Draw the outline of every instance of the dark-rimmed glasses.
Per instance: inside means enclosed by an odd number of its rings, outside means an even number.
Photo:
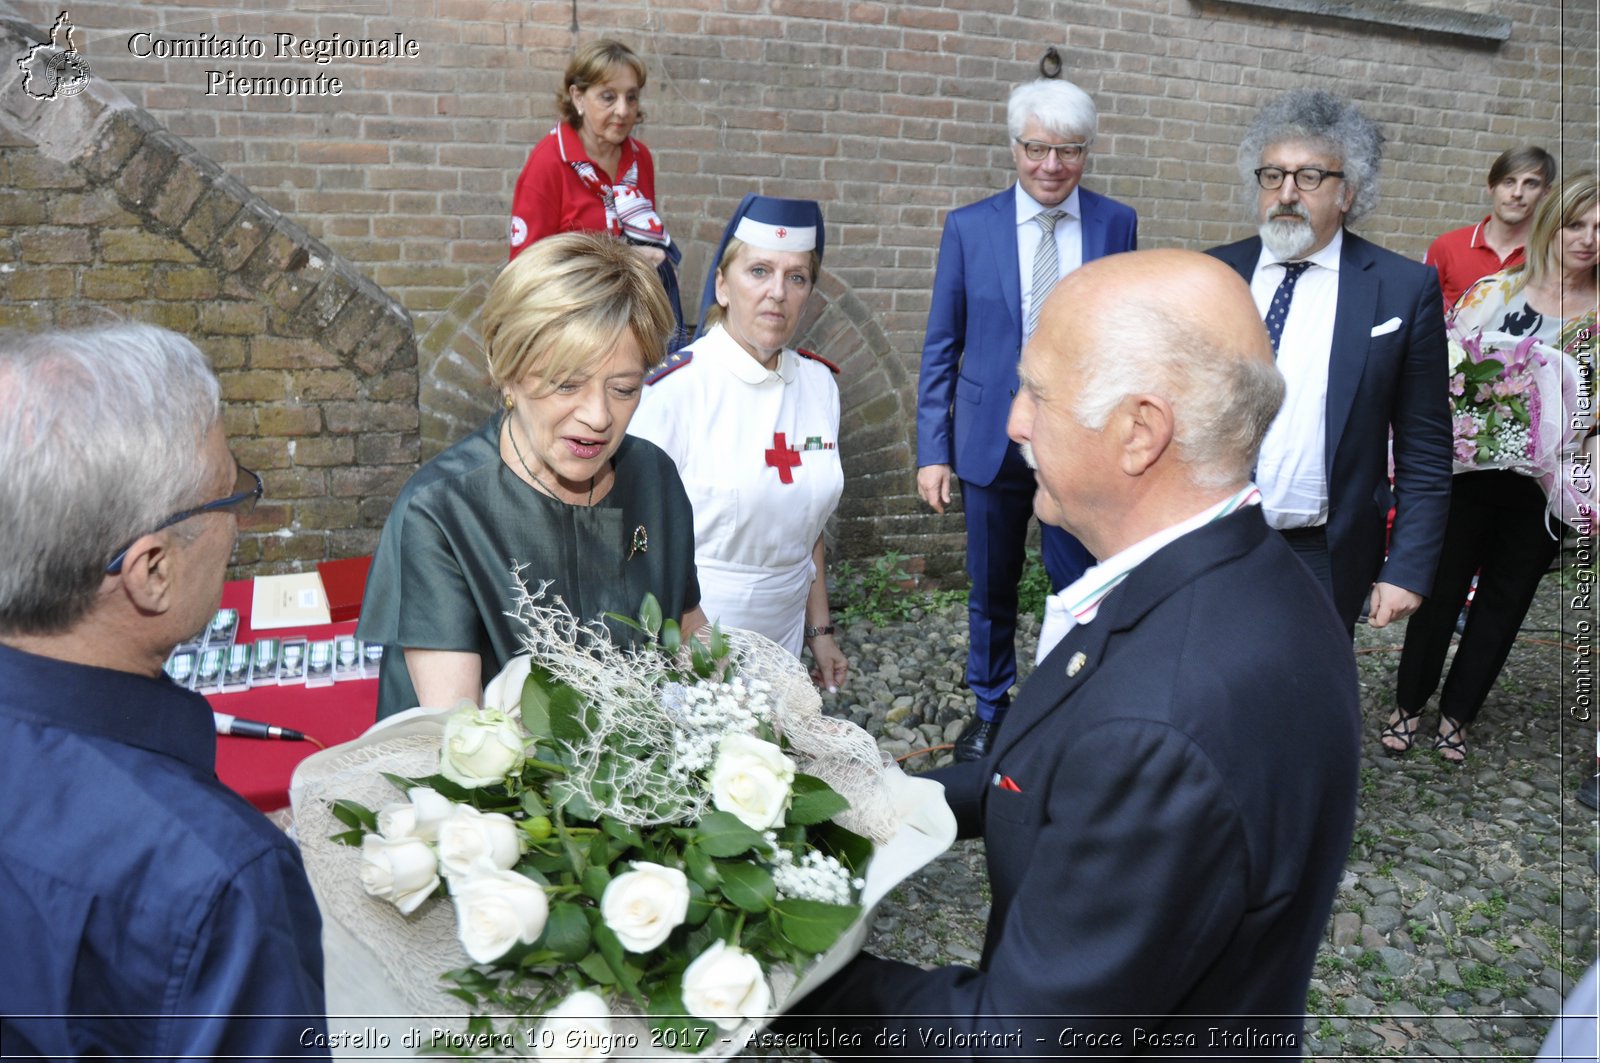
[[[1016,143],[1022,147],[1025,157],[1034,162],[1042,161],[1053,151],[1061,162],[1065,164],[1074,163],[1082,159],[1087,147],[1087,142],[1054,144],[1017,138]]]
[[[1331,177],[1343,179],[1345,171],[1332,171],[1317,167],[1304,167],[1293,170],[1286,170],[1279,167],[1265,166],[1253,170],[1261,190],[1274,191],[1281,188],[1286,177],[1292,178],[1295,185],[1300,191],[1315,191],[1325,179]]]
[[[203,513],[235,509],[240,517],[251,511],[264,492],[264,485],[259,475],[236,462],[236,477],[233,494],[172,514],[147,532],[141,534],[121,549],[105,568],[106,574],[117,574],[121,571],[127,552],[137,540],[145,535],[160,531]]]

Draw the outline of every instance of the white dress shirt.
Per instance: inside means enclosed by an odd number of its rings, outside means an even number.
[[[1043,231],[1034,219],[1039,213],[1048,209],[1028,194],[1019,182],[1015,185],[1018,258],[1021,287],[1021,321],[1029,320],[1033,299],[1032,287],[1035,256]],[[1068,197],[1055,208],[1066,213],[1057,222],[1054,232],[1059,264],[1058,281],[1083,264],[1081,211],[1079,189],[1075,187]]]
[[[1038,643],[1035,664],[1041,662],[1074,627],[1086,625],[1094,619],[1102,602],[1126,579],[1137,566],[1162,548],[1186,534],[1249,505],[1258,504],[1262,498],[1259,490],[1253,482],[1231,496],[1178,523],[1145,538],[1086,570],[1078,580],[1048,598]]]
[[[1285,401],[1262,442],[1255,479],[1262,491],[1264,515],[1269,525],[1280,530],[1325,525],[1329,511],[1326,463],[1326,409],[1332,337],[1337,304],[1343,232],[1341,228],[1327,245],[1304,260],[1313,264],[1298,279],[1280,340],[1277,365],[1286,382]],[[1284,264],[1263,247],[1251,281],[1252,295],[1263,320],[1285,272]]]

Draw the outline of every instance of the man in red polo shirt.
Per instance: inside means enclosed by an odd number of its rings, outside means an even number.
[[[1522,264],[1523,250],[1536,205],[1556,179],[1556,161],[1547,151],[1533,145],[1503,151],[1490,168],[1487,187],[1491,200],[1491,214],[1476,225],[1452,230],[1438,237],[1429,248],[1423,261],[1437,270],[1447,311],[1467,288],[1484,276]]]

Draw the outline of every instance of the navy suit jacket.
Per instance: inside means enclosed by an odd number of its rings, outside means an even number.
[[[1014,703],[991,758],[936,771],[964,834],[984,836],[993,902],[980,964],[931,970],[863,954],[776,1025],[790,1035],[829,1029],[863,1037],[868,1052],[929,1057],[1074,1054],[1238,1057],[1297,1055],[1307,988],[1353,831],[1360,742],[1359,694],[1351,645],[1309,572],[1253,506],[1180,537],[1138,566],[1086,626],[1076,628],[1041,662]],[[1251,1043],[1213,1039],[1211,1027],[1257,1035]],[[884,1031],[905,1035],[901,1045],[874,1043]],[[928,1029],[956,1034],[933,1044],[921,1037]],[[998,1037],[1021,1029],[1016,1044]]]
[[[1427,597],[1431,589],[1446,526],[1452,470],[1452,442],[1448,390],[1448,360],[1437,270],[1381,248],[1347,231],[1343,239],[1328,384],[1325,448],[1329,509],[1326,529],[1337,613],[1352,626],[1373,583],[1380,580]],[[1232,266],[1249,284],[1262,246],[1258,236],[1207,252]],[[1397,510],[1385,560],[1385,527],[1391,505]],[[1394,485],[1391,491],[1388,473],[1388,444],[1393,427]],[[1372,333],[1398,319],[1398,326],[1378,337]]]
[[[951,212],[945,221],[920,369],[917,421],[917,466],[951,464],[961,480],[987,487],[997,475],[1007,448],[1006,422],[1017,387],[1023,328],[1014,185],[1003,192]],[[1136,248],[1137,216],[1132,207],[1079,187],[1083,262]]]

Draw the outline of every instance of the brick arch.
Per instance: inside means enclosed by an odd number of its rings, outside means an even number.
[[[797,343],[840,366],[841,415],[840,446],[846,477],[845,493],[830,529],[839,555],[849,557],[878,556],[892,545],[896,517],[906,516],[904,494],[913,470],[910,430],[914,420],[914,387],[870,308],[834,275],[824,269],[801,326]],[[487,373],[477,318],[494,277],[487,275],[471,285],[452,302],[419,340],[418,370],[422,457],[431,457],[477,428],[495,407],[495,395]]]
[[[422,459],[429,459],[478,428],[495,406],[495,394],[488,372],[478,324],[478,314],[497,273],[479,278],[455,298],[421,337],[418,344],[418,396]]]

